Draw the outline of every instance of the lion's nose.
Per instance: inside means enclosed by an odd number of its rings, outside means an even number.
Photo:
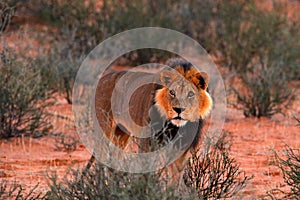
[[[179,114],[185,110],[185,108],[173,107],[173,110]]]

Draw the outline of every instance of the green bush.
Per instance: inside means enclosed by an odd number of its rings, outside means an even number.
[[[228,142],[224,132],[215,144],[213,146],[210,139],[207,140],[207,146],[205,151],[198,150],[192,153],[192,157],[189,162],[185,170],[184,177],[185,184],[190,188],[197,193],[199,199],[227,199],[232,198],[236,195],[245,187],[248,182],[252,177],[246,176],[244,172],[239,169],[239,166],[233,158],[230,158],[229,153],[230,144]]]
[[[17,58],[15,54],[11,51],[5,49],[1,52],[0,69],[0,137],[10,137],[23,135],[32,135],[38,132],[44,133],[48,131],[50,127],[48,123],[45,120],[44,108],[50,104],[50,100],[48,98],[46,87],[42,84],[40,72],[35,65],[34,60],[21,60]]]

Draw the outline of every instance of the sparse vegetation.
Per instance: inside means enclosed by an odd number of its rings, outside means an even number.
[[[280,200],[281,199],[300,199],[300,150],[298,149],[292,149],[291,147],[287,146],[286,145],[285,152],[285,156],[281,156],[277,153],[279,152],[274,151],[275,157],[275,166],[277,166],[281,171],[282,172],[285,184],[289,187],[290,191],[283,191],[279,189],[273,189],[267,192],[268,196],[272,198],[273,199],[277,199],[279,194],[281,194]]]
[[[14,7],[10,6],[9,4],[4,1],[5,2],[0,2],[0,37],[1,35],[6,29],[10,23],[12,18],[14,14]]]
[[[199,199],[228,199],[233,197],[241,191],[245,187],[247,183],[252,177],[246,176],[244,172],[239,169],[239,166],[234,159],[229,157],[229,149],[230,145],[227,140],[225,132],[223,133],[216,143],[215,145],[210,144],[209,138],[208,141],[207,149],[202,152],[199,150],[193,153],[192,157],[189,162],[186,168],[184,176],[184,180],[186,185],[190,188],[197,193]]]
[[[16,200],[30,200],[39,199],[43,199],[46,197],[42,193],[37,191],[37,189],[39,185],[38,184],[33,187],[30,189],[26,189],[21,185],[15,182],[11,183],[7,182],[9,181],[1,180],[0,183],[0,199],[12,199],[12,198]]]
[[[47,91],[43,84],[41,82],[40,70],[34,65],[34,60],[19,60],[14,52],[7,49],[1,51],[0,70],[0,137],[5,138],[23,135],[32,135],[38,132],[45,133],[51,128],[45,120],[46,114],[45,116],[44,108],[50,105],[51,101],[49,101]]]
[[[192,37],[201,43],[210,52],[217,57],[220,63],[230,69],[230,73],[235,75],[242,83],[247,91],[253,92],[253,98],[249,98],[239,89],[233,88],[234,93],[239,101],[232,104],[244,110],[245,116],[269,116],[281,111],[281,104],[289,104],[281,100],[287,97],[291,100],[292,91],[284,92],[290,80],[299,78],[299,42],[300,34],[297,20],[289,20],[285,2],[272,2],[273,10],[259,9],[254,0],[222,1],[221,2],[208,0],[203,1],[193,0],[172,1],[170,0],[162,2],[145,0],[127,2],[116,0],[106,0],[100,5],[95,0],[69,2],[54,0],[46,1],[40,0],[34,5],[30,2],[25,2],[37,16],[58,28],[54,33],[52,51],[45,52],[45,59],[49,64],[46,71],[52,70],[55,78],[51,83],[56,91],[64,94],[68,102],[71,103],[72,88],[77,69],[84,56],[102,41],[110,36],[129,29],[147,26],[160,26],[178,30]],[[122,56],[122,64],[138,65],[149,62],[161,62],[170,56],[163,52],[153,49],[143,49],[130,52]],[[264,85],[265,73],[271,73],[272,82],[266,83],[271,85],[280,79],[281,83],[278,92]],[[254,95],[258,88],[259,94]],[[256,97],[265,94],[263,98]]]
[[[148,0],[134,0],[130,1],[114,0],[104,0],[98,5],[99,1],[93,0],[68,1],[64,0],[5,0],[0,2],[0,139],[25,135],[45,135],[51,128],[46,120],[45,108],[51,104],[51,95],[55,92],[65,97],[68,103],[72,104],[72,90],[77,70],[84,57],[99,43],[110,36],[133,28],[155,26],[174,29],[188,35],[200,43],[224,67],[228,70],[229,83],[228,87],[234,96],[233,106],[243,111],[246,117],[257,117],[270,116],[285,111],[292,103],[294,96],[290,83],[293,79],[299,81],[300,73],[300,52],[299,19],[295,18],[291,19],[285,6],[291,1],[270,1],[271,9],[260,8],[255,0],[226,0],[222,1],[208,0],[168,0],[164,1]],[[45,198],[35,190],[38,186],[26,191],[21,185],[16,183],[0,182],[0,199],[16,198],[14,199],[98,199],[166,199],[183,198],[174,186],[170,185],[162,171],[149,174],[133,174],[117,172],[99,164],[83,175],[82,170],[71,169],[62,182],[54,175],[50,177],[49,191]],[[184,177],[186,186],[201,199],[220,198],[234,198],[245,186],[251,177],[245,175],[236,162],[229,154],[226,139],[222,138],[216,145],[209,145],[206,152],[196,151],[187,166]],[[16,51],[6,48],[2,37],[11,30],[9,25],[16,29],[22,19],[14,20],[15,12],[21,11],[39,20],[39,27],[46,26],[39,30],[40,37],[34,39],[39,53],[31,55],[18,51],[18,44],[10,45],[16,47]],[[300,193],[299,167],[300,168],[299,151],[287,146],[285,157],[275,153],[276,163],[284,175],[285,184],[289,186],[290,192],[273,190],[268,193],[270,197],[275,198],[273,192],[281,192],[285,199],[299,199]],[[150,62],[162,62],[171,55],[163,51],[152,49],[143,49],[130,52],[122,56],[124,65],[137,65]],[[56,140],[56,149],[70,152],[77,148],[78,141],[74,138],[62,134]],[[48,44],[40,48],[39,43]],[[21,54],[27,54],[25,60]]]
[[[289,107],[294,99],[293,89],[289,85],[289,79],[284,71],[284,63],[280,62],[275,65],[268,68],[254,67],[256,72],[245,72],[240,75],[240,84],[232,86],[232,90],[236,96],[238,102],[233,103],[234,107],[241,109],[246,117],[255,116],[255,117],[270,116],[277,113],[281,113]]]
[[[238,1],[228,1],[220,5],[220,14],[221,18],[218,22],[217,36],[218,50],[221,54],[222,64],[229,67],[233,80],[230,86],[237,98],[237,102],[231,103],[243,110],[246,117],[253,116],[257,117],[268,116],[281,112],[286,105],[290,104],[293,97],[293,92],[288,84],[290,80],[299,76],[299,40],[300,36],[299,27],[294,24],[298,22],[289,20],[288,15],[285,9],[286,4],[282,2],[273,2],[273,9],[266,11],[257,8],[255,1],[250,1],[240,0]]]
[[[186,185],[188,189],[177,188],[168,176],[167,169],[157,171],[152,173],[138,174],[134,174],[116,171],[98,163],[94,164],[90,170],[82,172],[81,170],[71,170],[70,172],[62,182],[58,182],[57,176],[53,173],[50,177],[50,186],[51,190],[47,193],[50,199],[70,199],[74,198],[83,199],[194,199],[193,191],[201,199],[218,199],[231,198],[243,189],[251,178],[245,175],[244,172],[240,171],[238,166],[232,158],[229,158],[228,151],[228,144],[223,135],[219,140],[215,146],[208,145],[208,152],[198,155],[199,151],[194,154],[186,169],[184,179]]]
[[[47,90],[51,92],[55,92],[61,95],[66,99],[69,104],[72,104],[72,100],[73,84],[74,84],[77,71],[83,59],[83,55],[79,55],[71,49],[69,47],[65,42],[62,41],[58,43],[57,42],[53,45],[53,49],[50,51],[45,50],[41,54],[37,59],[39,64],[39,66],[41,73],[41,81],[47,88]]]
[[[297,122],[297,126],[300,126],[300,119],[294,116],[294,118]]]
[[[69,178],[59,183],[57,178],[54,174],[50,176],[51,180],[50,185],[51,190],[48,193],[48,199],[54,199],[117,199],[177,199],[175,188],[169,185],[167,179],[162,175],[162,171],[153,173],[143,174],[135,174],[120,172],[116,171],[98,163],[97,162],[92,169],[83,174],[82,174],[81,170],[71,170]]]
[[[69,135],[60,134],[55,137],[55,144],[56,150],[62,151],[66,151],[68,153],[75,151],[79,143],[79,140],[74,137],[75,136]]]
[[[280,63],[284,63],[284,72],[288,75],[292,76],[294,75],[291,71],[299,73],[299,26],[296,25],[297,21],[292,21],[288,18],[288,14],[286,10],[286,3],[278,1],[273,1],[271,5],[273,6],[273,10],[266,10],[258,7],[254,0],[247,1],[245,0],[240,0],[236,1],[226,1],[220,4],[219,13],[220,17],[217,22],[216,41],[218,45],[218,52],[220,50],[222,63],[230,69],[235,71],[238,75],[243,72],[251,72],[255,75],[256,71],[255,66],[259,66],[262,68],[271,68]]]

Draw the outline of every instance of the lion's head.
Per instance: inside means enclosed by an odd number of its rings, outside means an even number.
[[[205,72],[200,72],[194,67],[190,63],[184,62],[181,60],[170,60],[174,63],[168,63],[172,70],[164,70],[160,75],[160,79],[164,87],[156,91],[155,98],[155,104],[163,118],[169,121],[177,127],[181,127],[185,125],[189,121],[194,122],[200,119],[204,119],[209,113],[211,109],[212,105],[212,100],[210,96],[207,92],[209,77]]]

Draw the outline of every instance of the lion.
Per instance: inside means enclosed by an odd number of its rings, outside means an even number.
[[[122,149],[126,147],[130,139],[134,137],[132,132],[136,131],[135,126],[150,126],[153,133],[151,139],[145,139],[140,148],[144,151],[152,151],[151,145],[157,143],[162,145],[175,140],[181,134],[180,140],[177,140],[177,146],[183,148],[185,143],[191,144],[177,160],[176,162],[182,167],[188,151],[196,148],[202,134],[202,129],[204,120],[210,113],[212,106],[212,100],[207,90],[209,81],[209,77],[207,73],[201,72],[189,62],[179,58],[168,59],[166,65],[170,67],[162,70],[153,76],[154,81],[148,84],[145,84],[139,87],[131,94],[128,102],[122,103],[123,95],[126,95],[128,85],[130,81],[123,80],[132,77],[149,76],[144,72],[116,71],[107,74],[100,78],[96,89],[95,102],[96,117],[105,135],[113,144]],[[112,111],[115,109],[111,102],[112,97],[119,98],[120,105],[117,105],[119,111],[128,109],[131,119],[134,123],[129,123],[126,117],[119,117]],[[85,169],[89,169],[95,160],[94,154]],[[190,132],[195,132],[194,136],[190,136]]]

